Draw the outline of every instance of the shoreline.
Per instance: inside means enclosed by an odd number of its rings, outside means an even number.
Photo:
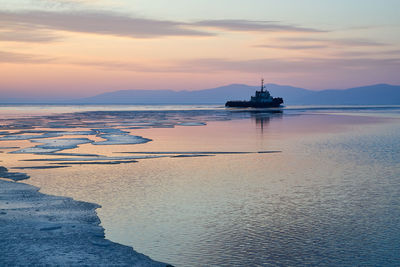
[[[149,257],[137,252],[131,247],[119,244],[105,239],[104,228],[100,226],[101,222],[95,210],[101,205],[81,201],[77,201],[72,198],[48,195],[39,192],[40,188],[27,184],[3,179],[4,175],[0,174],[0,228],[0,247],[2,251],[0,255],[0,265],[105,265],[167,267],[172,265],[155,261]]]

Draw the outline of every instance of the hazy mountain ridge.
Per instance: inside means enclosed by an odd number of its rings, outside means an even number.
[[[124,104],[203,104],[223,104],[228,100],[248,100],[254,92],[259,86],[251,86],[243,84],[232,84],[230,85],[209,89],[193,91],[153,90],[125,90],[102,94],[88,98],[76,100],[76,103],[92,103],[103,104],[107,103]],[[272,84],[267,84],[267,88],[273,96],[279,97],[283,97],[286,105],[290,105],[313,104],[318,105],[339,104],[343,105],[352,104],[400,104],[400,86],[381,84],[353,88],[342,90],[335,89],[319,91],[314,91],[302,88]]]
[[[241,84],[232,84],[225,86],[209,89],[190,91],[156,90],[123,90],[105,93],[86,98],[70,100],[42,100],[39,98],[32,99],[14,98],[0,98],[0,103],[35,103],[74,104],[223,104],[228,100],[248,100],[260,86],[252,86]],[[335,89],[318,91],[314,91],[302,88],[272,84],[267,84],[267,88],[274,97],[283,97],[285,105],[372,105],[393,105],[400,104],[400,85],[379,84],[352,88],[341,90]]]
[[[400,104],[400,86],[391,85],[385,84],[378,84],[374,85],[352,88],[345,90],[327,90],[315,92],[312,99],[305,101],[305,104],[320,104],[322,105],[329,104],[342,104],[340,105],[353,104],[380,105],[389,104],[391,105]]]

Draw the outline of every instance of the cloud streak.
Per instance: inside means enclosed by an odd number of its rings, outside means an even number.
[[[0,41],[15,42],[37,43],[44,43],[53,42],[58,40],[62,38],[61,37],[48,31],[36,30],[38,31],[20,30],[0,30]]]
[[[33,10],[29,11],[0,11],[0,28],[8,32],[9,34],[2,34],[1,40],[29,42],[42,42],[55,40],[61,37],[49,33],[52,31],[64,31],[82,33],[119,36],[134,38],[151,38],[171,36],[189,36],[193,37],[206,36],[216,36],[216,30],[246,32],[324,32],[324,31],[316,29],[284,24],[276,22],[268,21],[234,20],[206,20],[195,22],[184,22],[165,20],[138,18],[119,13],[102,11],[44,11]]]
[[[366,39],[348,38],[339,38],[335,39],[331,38],[300,37],[286,37],[284,38],[278,38],[273,42],[269,41],[269,44],[264,44],[254,45],[254,47],[263,48],[283,49],[290,50],[306,50],[315,49],[338,48],[372,48],[385,47],[389,45],[385,43],[374,41]]]
[[[400,68],[400,57],[387,59],[359,58],[341,57],[343,58],[303,58],[290,60],[280,59],[272,59],[266,58],[262,59],[242,60],[234,60],[219,58],[199,59],[182,62],[176,66],[175,71],[190,72],[202,72],[206,73],[227,72],[256,73],[262,72],[267,73],[292,73],[296,74],[305,73],[320,73],[325,71],[328,72],[335,70],[340,70],[351,71],[355,70],[360,71],[375,68],[396,69]],[[169,70],[173,70],[172,66]]]
[[[181,61],[177,61],[174,63],[167,63],[155,65],[148,65],[131,62],[103,61],[69,62],[68,64],[99,68],[103,69],[121,71],[127,71],[149,73],[219,73],[228,72],[251,73],[257,73],[261,72],[268,73],[291,73],[296,74],[305,73],[309,74],[314,73],[337,71],[362,71],[374,68],[396,69],[400,68],[400,57],[387,59],[348,57],[333,58],[302,58],[290,60],[265,58],[261,59],[243,60],[235,60],[220,58],[210,58]]]
[[[329,38],[304,37],[285,37],[287,38],[282,38],[278,39],[279,41],[295,43],[306,45],[311,43],[314,44],[316,43],[321,45],[332,46],[339,46],[343,47],[347,46],[358,47],[374,47],[387,46],[387,44],[385,43],[370,40],[366,39],[354,38],[335,38],[337,39]]]
[[[5,51],[1,51],[0,49],[0,64],[3,63],[14,63],[23,64],[30,63],[39,64],[55,62],[55,60],[56,59],[47,57],[36,55],[24,53],[20,53]]]
[[[316,49],[327,48],[327,45],[311,45],[313,44],[308,45],[304,44],[306,45],[257,45],[253,47],[266,48],[280,49],[299,50]]]
[[[263,21],[241,20],[235,20],[205,20],[196,22],[191,25],[197,26],[208,27],[220,29],[228,31],[245,31],[268,32],[327,32],[319,29],[303,27],[294,25],[283,24],[273,21]]]
[[[82,12],[38,11],[10,12],[0,11],[0,24],[15,28],[20,27],[30,28],[33,30],[41,29],[42,30],[57,30],[73,32],[88,33],[107,35],[122,36],[136,38],[149,38],[171,36],[212,36],[213,34],[208,32],[187,28],[187,24],[173,21],[136,18],[110,12]]]
[[[391,55],[391,58],[377,58],[371,57],[371,54],[347,54],[339,55],[335,58],[324,58],[320,57],[281,59],[273,58],[250,59],[246,60],[219,58],[206,58],[169,62],[162,62],[147,64],[141,62],[127,61],[114,61],[98,60],[76,61],[63,58],[54,58],[38,55],[5,51],[0,51],[0,63],[25,64],[41,64],[70,65],[114,71],[123,71],[143,73],[221,73],[225,72],[256,73],[262,72],[269,73],[291,73],[295,74],[306,73],[318,73],[342,70],[351,71],[361,71],[371,69],[400,69],[400,50],[394,50],[381,53],[385,55]]]
[[[395,57],[400,56],[400,50],[398,49],[393,50],[392,48],[392,50],[378,51],[342,51],[335,54],[336,55],[340,57],[369,57],[373,56],[388,57]]]

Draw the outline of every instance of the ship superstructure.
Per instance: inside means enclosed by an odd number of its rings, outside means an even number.
[[[244,107],[263,108],[278,107],[283,103],[283,99],[279,97],[277,98],[272,97],[269,92],[265,87],[264,83],[264,79],[261,79],[261,89],[256,91],[255,95],[251,97],[250,101],[227,101],[225,105],[227,107]]]

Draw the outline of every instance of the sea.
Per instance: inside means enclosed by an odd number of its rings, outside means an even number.
[[[156,260],[182,266],[400,266],[400,106],[289,106],[276,110],[229,109],[216,105],[1,105],[0,109],[0,149],[1,165],[15,171],[26,173],[31,179],[19,181],[38,186],[43,193],[68,197],[101,205],[97,212],[108,239],[126,245]]]

